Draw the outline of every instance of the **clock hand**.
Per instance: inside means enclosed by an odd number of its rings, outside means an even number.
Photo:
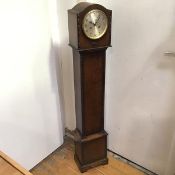
[[[91,13],[91,20],[94,25],[95,25],[95,17],[94,13]]]
[[[95,26],[95,34],[98,35],[99,33],[97,26]]]
[[[100,16],[99,14],[97,21],[96,19],[95,25],[96,25],[100,18]]]
[[[95,25],[96,24],[91,21],[88,22],[92,24],[95,26]]]

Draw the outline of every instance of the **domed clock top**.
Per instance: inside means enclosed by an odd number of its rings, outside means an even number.
[[[101,5],[97,4],[94,4],[86,2],[82,2],[77,5],[73,8],[69,10],[68,9],[68,14],[69,34],[69,45],[73,47],[80,50],[83,49],[87,49],[103,47],[109,47],[111,43],[111,25],[112,11],[107,9]]]

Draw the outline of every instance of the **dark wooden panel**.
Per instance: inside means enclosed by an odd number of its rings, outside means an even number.
[[[82,155],[83,157],[82,152],[82,147],[80,142],[75,142],[75,155],[76,153],[78,160],[79,158],[79,162],[83,162]]]
[[[106,157],[106,149],[107,149],[106,145],[107,141],[106,136],[105,134],[104,136],[88,142],[83,143],[83,155],[84,163],[86,164],[91,163],[95,161],[97,161],[101,159],[105,159]]]
[[[69,44],[74,46],[78,46],[78,31],[77,22],[78,18],[77,20],[77,15],[76,13],[72,13],[72,10],[69,10],[68,13],[68,20],[69,36]]]
[[[101,51],[91,52],[85,53],[81,53],[82,65],[82,85],[83,93],[83,108],[84,124],[83,122],[84,127],[84,131],[83,135],[87,135],[99,132],[103,130],[104,128],[104,94],[105,74],[105,50]]]
[[[90,168],[95,167],[99,165],[106,164],[108,163],[107,154],[107,134],[105,131],[87,136],[88,137],[82,137],[80,133],[77,130],[75,133],[75,161],[76,161],[79,168],[80,168],[81,172],[83,172]]]

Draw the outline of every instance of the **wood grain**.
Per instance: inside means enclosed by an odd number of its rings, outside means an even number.
[[[0,175],[33,175],[25,169],[12,159],[9,157],[4,153],[0,151]]]
[[[30,171],[35,175],[81,175],[81,174],[75,163],[74,158],[74,146],[73,141],[67,138],[63,146],[54,152],[48,157]],[[108,157],[109,159],[109,164],[107,165],[97,167],[93,169],[86,171],[88,172],[83,173],[83,175],[144,175],[144,173],[125,163],[120,160],[118,160],[109,155]]]

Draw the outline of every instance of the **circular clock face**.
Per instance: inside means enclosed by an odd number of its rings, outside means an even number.
[[[107,30],[108,26],[108,20],[106,15],[103,11],[96,9],[89,11],[85,16],[83,20],[83,24],[82,27],[85,34],[88,38],[93,39],[95,40],[100,38],[104,35]]]

